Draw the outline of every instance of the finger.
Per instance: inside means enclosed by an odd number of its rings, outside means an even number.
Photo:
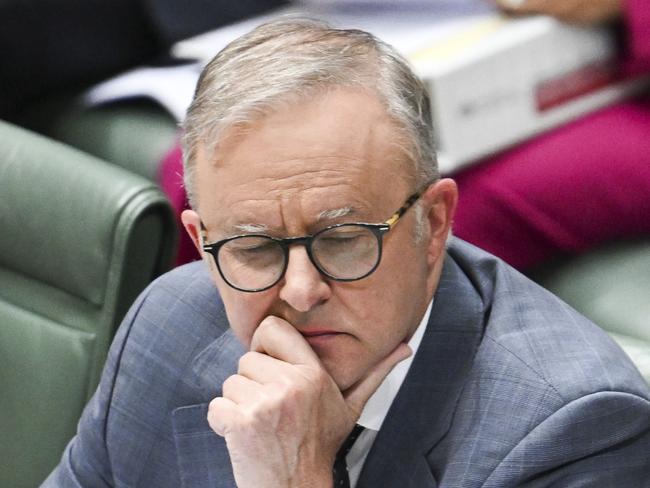
[[[498,0],[498,3],[501,9],[510,14],[515,15],[527,15],[543,13],[549,13],[554,8],[554,4],[545,0]]]
[[[260,396],[261,392],[261,384],[244,376],[236,373],[225,380],[222,386],[222,396],[238,405],[250,402]]]
[[[524,6],[527,0],[495,0],[495,4],[496,3],[499,9],[509,14],[515,14],[519,12]]]
[[[291,364],[307,364],[320,365],[320,361],[315,353],[301,334],[288,322],[278,317],[272,316],[267,316],[260,324],[253,335],[250,347],[251,351],[255,351],[263,353]]]
[[[225,437],[230,429],[235,423],[239,417],[240,413],[236,404],[230,400],[222,397],[216,397],[209,404],[207,419],[210,426],[214,432],[223,437]]]
[[[238,374],[262,385],[272,382],[282,381],[283,378],[291,378],[295,373],[293,365],[279,359],[270,356],[263,352],[250,351],[242,356],[239,361]]]
[[[349,389],[344,392],[344,396],[346,403],[351,410],[359,417],[363,408],[370,397],[377,389],[396,364],[410,356],[413,352],[407,344],[401,343],[386,357],[381,361],[363,378]]]

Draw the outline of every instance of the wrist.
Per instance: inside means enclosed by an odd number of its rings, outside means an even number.
[[[333,470],[332,465],[325,464],[317,467],[313,467],[310,469],[304,470],[290,482],[288,488],[332,488],[334,483],[333,478]]]

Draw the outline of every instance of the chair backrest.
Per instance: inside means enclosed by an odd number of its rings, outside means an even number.
[[[93,155],[103,160],[113,163],[153,181],[157,181],[159,176],[159,163],[174,145],[178,135],[178,126],[174,118],[155,102],[142,99],[131,99],[113,102],[109,104],[90,106],[78,97],[65,96],[37,104],[21,115],[21,122],[42,134]]]
[[[610,244],[577,257],[544,267],[533,274],[532,278],[563,299],[577,310],[603,328],[613,337],[632,359],[646,380],[650,385],[650,240],[638,240]]]
[[[58,461],[67,442],[73,436],[80,413],[97,384],[110,342],[120,321],[137,294],[155,277],[170,267],[176,242],[176,231],[172,212],[165,198],[152,182],[81,152],[0,121],[0,486],[17,488],[38,486]]]

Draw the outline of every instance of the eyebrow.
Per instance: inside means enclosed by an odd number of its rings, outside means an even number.
[[[237,224],[233,226],[233,230],[238,232],[245,233],[265,233],[269,231],[269,227],[265,224],[249,223],[244,223],[242,224]]]
[[[317,221],[321,222],[325,220],[330,220],[342,217],[347,216],[355,212],[354,208],[347,206],[348,207],[343,207],[335,209],[326,210],[318,214]]]
[[[256,223],[240,223],[232,226],[230,233],[252,234],[263,233],[268,233],[270,229],[268,225]],[[319,213],[317,217],[317,222],[336,219],[353,214],[357,211],[353,207],[347,206],[339,208],[326,210]]]

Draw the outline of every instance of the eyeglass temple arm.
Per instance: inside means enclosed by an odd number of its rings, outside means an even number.
[[[207,239],[207,229],[202,220],[200,220],[200,237],[202,242],[201,243],[202,247],[205,247],[205,243]]]
[[[421,192],[418,192],[411,195],[404,204],[404,205],[397,210],[385,223],[391,229],[397,222],[412,205],[417,201],[421,194]]]

